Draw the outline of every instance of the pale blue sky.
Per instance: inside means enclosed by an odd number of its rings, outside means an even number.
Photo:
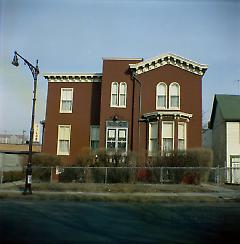
[[[123,1],[105,0],[90,0],[86,1],[76,0],[0,0],[0,133],[6,132],[20,133],[24,130],[29,131],[31,118],[32,96],[32,78],[30,70],[21,62],[17,69],[11,63],[15,49],[33,64],[39,59],[40,74],[38,85],[36,122],[45,119],[45,111],[47,88],[47,81],[41,76],[45,72],[102,72],[102,57],[139,57],[147,59],[168,52],[173,53],[209,66],[208,70],[203,78],[203,105],[204,121],[209,120],[213,97],[215,93],[238,94],[239,90],[236,80],[240,80],[240,1],[228,0],[182,0],[175,1],[127,0]]]

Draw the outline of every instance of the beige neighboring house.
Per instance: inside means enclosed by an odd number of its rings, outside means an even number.
[[[226,172],[226,181],[229,183],[240,183],[240,95],[215,95],[209,127],[212,131],[212,147],[214,155],[214,166],[227,167],[228,169]]]
[[[27,144],[1,144],[0,142],[0,171],[21,171],[22,169],[22,162],[24,159],[25,161],[28,154],[29,149],[29,145]],[[33,153],[41,152],[41,145],[33,145]]]

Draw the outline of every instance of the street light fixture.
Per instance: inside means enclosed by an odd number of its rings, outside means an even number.
[[[38,63],[38,59],[36,62],[36,66],[34,66],[24,58],[15,51],[14,53],[14,57],[12,63],[15,67],[19,66],[18,59],[18,57],[22,59],[24,62],[24,64],[27,64],[33,76],[34,82],[33,93],[32,112],[31,125],[30,134],[29,149],[27,166],[26,171],[25,186],[23,194],[25,195],[30,194],[32,194],[32,187],[31,189],[32,181],[32,151],[33,141],[34,125],[35,111],[36,95],[37,83],[37,79],[39,72]]]

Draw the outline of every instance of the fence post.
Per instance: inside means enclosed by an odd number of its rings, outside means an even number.
[[[108,175],[107,166],[105,169],[105,182],[103,183],[107,184],[107,173]]]
[[[1,178],[0,183],[2,186],[3,180],[3,162],[2,160],[1,169]]]
[[[220,184],[220,166],[218,164],[217,171],[217,182],[219,186]]]
[[[161,167],[160,170],[160,183],[163,184],[163,167]]]

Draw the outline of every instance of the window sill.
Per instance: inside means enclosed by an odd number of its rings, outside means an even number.
[[[62,153],[58,152],[57,155],[62,156],[69,156],[71,154],[67,153]]]
[[[156,110],[169,110],[165,107],[156,107]]]
[[[111,108],[126,108],[126,106],[116,106],[110,105]]]
[[[169,110],[180,110],[180,107],[170,107]]]
[[[67,113],[68,114],[73,112],[71,111],[59,111],[59,113]]]

